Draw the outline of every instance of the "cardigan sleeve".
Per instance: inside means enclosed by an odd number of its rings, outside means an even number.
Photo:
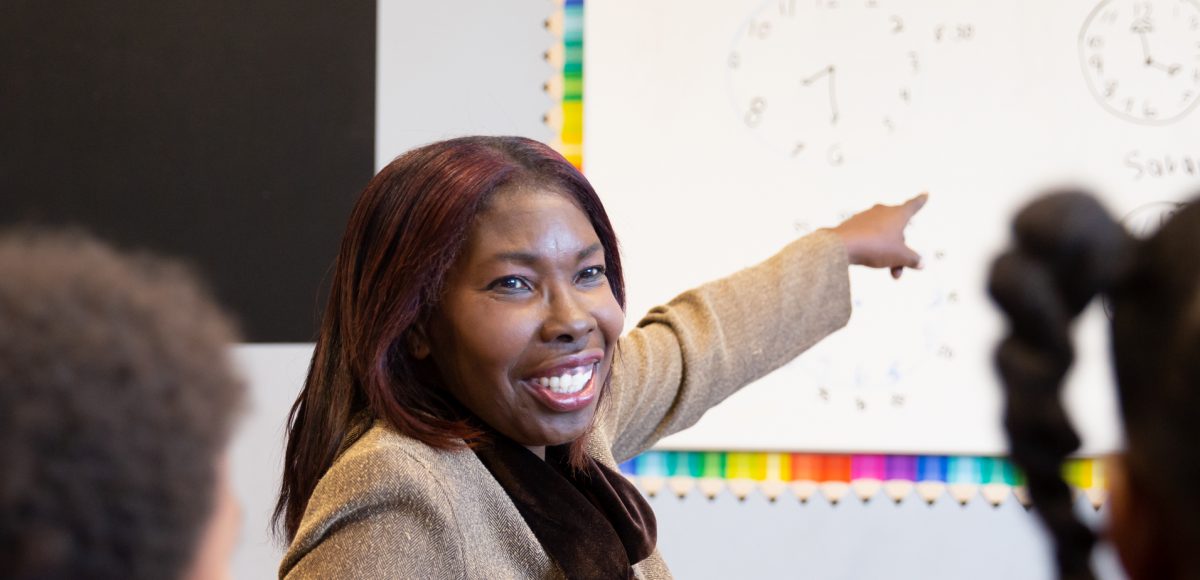
[[[653,308],[633,329],[619,341],[613,364],[613,375],[598,425],[611,438],[613,456],[619,463],[644,451],[661,438],[691,426],[707,411],[743,386],[780,367],[847,322],[850,314],[848,260],[843,242],[834,233],[822,230],[795,241],[764,262],[681,294],[663,306]]]
[[[426,573],[434,570],[441,578],[466,578],[466,555],[452,503],[446,495],[438,477],[420,461],[402,450],[365,447],[366,453],[353,448],[337,461],[314,490],[301,525],[280,566],[279,577],[289,580],[334,578],[343,579],[368,579],[394,577],[401,571]],[[414,470],[421,472],[407,478]]]

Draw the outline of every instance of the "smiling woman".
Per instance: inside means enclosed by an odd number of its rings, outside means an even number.
[[[372,180],[356,204],[342,242],[329,301],[308,379],[293,409],[278,514],[291,543],[279,573],[289,578],[370,578],[403,576],[475,578],[670,578],[655,545],[655,519],[648,505],[615,466],[696,421],[704,412],[741,387],[794,358],[849,319],[848,263],[902,271],[920,260],[903,242],[902,229],[925,200],[923,195],[897,207],[879,206],[799,240],[757,266],[682,294],[665,306],[655,308],[622,338],[625,293],[615,235],[598,197],[585,178],[551,148],[523,138],[469,137],[427,145],[397,158]]]
[[[604,249],[585,213],[573,199],[545,188],[504,188],[495,194],[478,216],[462,255],[449,273],[442,302],[430,320],[427,339],[419,324],[413,342],[419,358],[432,357],[448,390],[480,420],[543,457],[544,447],[578,440],[590,425],[601,392],[593,379],[607,376],[625,316],[605,277]]]

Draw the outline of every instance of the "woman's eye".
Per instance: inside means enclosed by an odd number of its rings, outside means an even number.
[[[504,291],[518,291],[528,289],[529,285],[522,278],[515,276],[507,276],[496,280],[488,287],[492,289],[498,289]]]
[[[605,270],[603,266],[593,266],[587,268],[580,272],[579,277],[578,275],[580,281],[594,281],[604,277]]]

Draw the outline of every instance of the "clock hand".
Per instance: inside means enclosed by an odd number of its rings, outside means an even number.
[[[836,67],[833,65],[828,65],[810,76],[801,80],[802,85],[809,86],[822,78],[828,77],[829,81],[828,84],[829,100],[831,112],[831,124],[836,125],[839,117],[836,96]]]
[[[1169,76],[1173,76],[1178,73],[1181,68],[1180,64],[1165,65],[1156,61],[1151,54],[1147,34],[1153,31],[1152,25],[1148,20],[1142,19],[1133,25],[1133,30],[1140,38],[1144,56],[1144,62],[1145,66],[1166,72]]]
[[[1179,64],[1164,65],[1157,62],[1147,62],[1147,66],[1166,72],[1169,76],[1173,76],[1181,70],[1181,65]]]
[[[1152,65],[1154,61],[1151,55],[1147,35],[1146,37],[1147,32],[1144,30],[1137,30],[1136,32],[1140,39],[1144,57],[1144,62],[1146,66]]]
[[[1132,23],[1130,30],[1139,36],[1141,45],[1143,50],[1144,62],[1145,66],[1151,66],[1154,61],[1150,49],[1147,34],[1154,31],[1153,23],[1147,18],[1139,18]]]
[[[836,95],[836,70],[831,64],[830,68],[829,85],[829,94],[831,113],[831,124],[836,126],[839,116]]]
[[[804,86],[808,86],[825,76],[833,73],[834,69],[834,65],[828,65],[808,77],[801,80],[801,82]]]

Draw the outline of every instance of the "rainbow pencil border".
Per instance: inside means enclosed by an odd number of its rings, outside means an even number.
[[[579,170],[583,171],[583,93],[584,83],[583,58],[584,36],[584,0],[564,0],[560,13],[551,17],[561,23],[561,34],[557,46],[550,51],[561,56],[561,97],[556,105],[557,110],[546,116],[554,121],[549,123],[558,133],[553,146]]]
[[[620,470],[652,497],[666,488],[682,498],[696,489],[711,498],[727,487],[736,497],[743,498],[755,489],[773,501],[789,490],[802,503],[817,495],[833,503],[851,495],[865,502],[881,496],[898,503],[918,498],[928,503],[951,499],[963,505],[983,499],[997,506],[1013,497],[1028,506],[1023,474],[1005,457],[981,456],[839,454],[651,450],[620,464]],[[1063,470],[1064,481],[1085,495],[1095,509],[1100,509],[1107,499],[1103,462],[1092,458],[1074,458],[1067,461]]]

